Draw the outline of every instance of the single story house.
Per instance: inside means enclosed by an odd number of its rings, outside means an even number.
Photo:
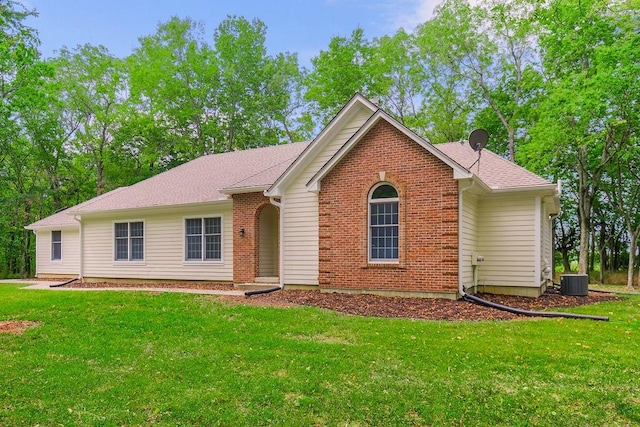
[[[559,187],[485,149],[480,154],[464,142],[431,145],[363,96],[355,95],[313,141],[204,156],[131,186],[119,188],[29,225],[36,235],[37,277],[79,276],[87,281],[145,280],[226,282],[236,284],[275,283],[288,288],[318,289],[322,291],[453,298],[477,291],[536,296],[545,290],[545,274],[553,257],[552,222],[559,210]]]

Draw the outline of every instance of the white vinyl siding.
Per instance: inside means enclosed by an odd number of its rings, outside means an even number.
[[[48,274],[63,275],[70,277],[76,277],[79,273],[80,246],[79,237],[79,228],[66,228],[61,231],[61,258],[58,260],[52,260],[52,239],[52,231],[58,230],[38,230],[36,233],[36,266],[38,275],[44,275]]]
[[[478,197],[467,192],[462,192],[462,216],[461,239],[461,280],[464,286],[469,287],[473,285],[473,268],[471,262],[472,255],[477,252],[478,240]]]
[[[548,267],[553,267],[554,253],[552,234],[553,232],[553,228],[552,226],[553,220],[549,218],[549,212],[543,204],[543,212],[541,220],[541,242],[542,246],[540,263],[542,269],[544,269],[548,262]]]
[[[373,113],[369,110],[363,108],[325,145],[323,151],[315,156],[310,165],[296,177],[294,181],[287,187],[283,200],[284,204],[284,276],[285,284],[318,285],[319,263],[318,206],[318,198],[316,193],[310,192],[306,189],[306,185],[315,174],[366,121]]]
[[[478,220],[478,240],[477,244],[478,252],[486,258],[479,266],[479,284],[502,286],[521,286],[526,287],[539,286],[539,281],[533,280],[536,273],[536,244],[537,240],[535,223],[536,215],[536,196],[524,195],[504,195],[502,196],[485,196],[479,201]]]
[[[145,279],[232,281],[233,275],[232,257],[227,254],[233,254],[232,217],[232,201],[228,203],[178,209],[177,207],[168,212],[148,211],[136,213],[135,217],[144,219],[145,231],[145,256],[144,265],[117,263],[107,254],[112,254],[113,240],[113,222],[118,222],[118,218],[106,217],[101,219],[88,217],[83,218],[85,247],[84,270],[83,276],[87,277]],[[222,216],[222,260],[218,262],[185,262],[185,217],[198,217],[202,218]],[[128,217],[123,217],[121,221],[126,221]]]

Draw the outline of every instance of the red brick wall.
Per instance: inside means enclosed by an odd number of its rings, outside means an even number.
[[[255,193],[237,194],[232,195],[233,203],[233,283],[253,283],[258,274],[258,268],[259,254],[258,249],[259,227],[259,213],[262,207],[269,204],[269,200],[260,192]],[[244,236],[240,236],[240,229],[244,229]]]
[[[458,280],[458,187],[451,168],[383,120],[374,126],[340,163],[322,180],[319,198],[319,280],[321,288],[352,290],[369,290],[456,293]],[[368,197],[370,189],[380,181],[379,172],[386,172],[385,181],[395,186],[399,194],[399,264],[369,264],[368,259]]]

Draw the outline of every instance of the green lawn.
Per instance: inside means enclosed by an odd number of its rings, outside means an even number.
[[[36,426],[81,425],[98,426],[149,425],[400,426],[408,425],[601,426],[640,425],[640,297],[572,310],[576,312],[611,316],[611,322],[559,319],[538,319],[503,322],[458,323],[353,317],[313,308],[270,308],[224,304],[212,296],[131,292],[60,292],[20,290],[16,285],[0,285],[0,320],[26,320],[42,322],[21,335],[0,334],[0,426]]]

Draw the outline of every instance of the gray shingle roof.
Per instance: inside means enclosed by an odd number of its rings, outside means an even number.
[[[29,225],[28,229],[72,226],[77,224],[72,215],[77,214],[156,207],[193,204],[228,199],[227,193],[247,191],[261,191],[271,185],[302,152],[309,144],[302,142],[219,154],[204,156],[128,187],[122,187],[55,214]],[[491,189],[502,189],[532,187],[550,185],[548,181],[505,159],[487,150],[483,150],[480,161],[476,162],[478,154],[467,145],[455,142],[435,145],[437,149],[456,162],[476,175]]]
[[[118,192],[107,197],[95,198],[69,211],[77,213],[86,213],[166,206],[193,204],[220,200],[228,198],[221,190],[231,187],[239,188],[254,185],[267,185],[286,169],[307,145],[306,143],[294,143],[204,156],[128,187],[126,191]]]
[[[112,191],[96,197],[67,209],[62,210],[54,214],[44,218],[29,225],[27,228],[30,229],[45,227],[43,228],[54,227],[62,227],[77,226],[78,224],[71,213],[72,210],[78,209],[91,202],[107,197],[109,197],[115,193],[122,191],[129,187],[120,187]]]
[[[468,170],[478,176],[483,183],[493,190],[551,185],[550,182],[531,172],[486,149],[481,152],[480,160],[477,163],[478,157],[478,153],[471,148],[468,143],[462,144],[458,142],[451,142],[449,143],[439,144],[435,145],[436,148]]]

